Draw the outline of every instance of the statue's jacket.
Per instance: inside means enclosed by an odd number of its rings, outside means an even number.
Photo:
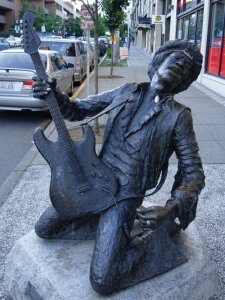
[[[171,193],[171,198],[167,201],[166,205],[177,204],[179,208],[179,220],[184,230],[195,217],[198,197],[204,185],[204,174],[200,157],[198,153],[198,147],[195,136],[190,108],[176,102],[171,95],[161,102],[155,103],[148,115],[150,121],[154,116],[155,119],[145,158],[143,178],[140,178],[142,186],[144,191],[155,188],[160,177],[162,170],[168,163],[170,156],[175,152],[178,159],[178,167]],[[116,107],[108,112],[108,118],[105,130],[103,144],[100,156],[107,144],[108,137],[110,136],[114,123],[127,101],[138,101],[140,94],[140,90],[146,89],[150,83],[134,84],[136,83],[127,83],[115,89],[96,95],[87,97],[86,99],[69,99],[65,94],[57,98],[63,117],[70,121],[77,121],[82,120],[87,117],[92,117],[100,112],[113,103]],[[143,124],[149,121],[147,119]]]

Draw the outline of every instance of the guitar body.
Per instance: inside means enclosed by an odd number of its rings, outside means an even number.
[[[73,142],[74,150],[79,160],[80,167],[84,175],[90,186],[86,191],[80,192],[76,184],[76,178],[75,178],[70,164],[58,140],[54,142],[49,141],[44,135],[42,130],[39,128],[35,130],[34,137],[34,141],[38,149],[49,165],[51,169],[50,198],[53,205],[60,216],[62,218],[68,219],[85,215],[97,213],[111,206],[114,202],[112,195],[114,195],[117,187],[115,179],[110,168],[109,168],[97,157],[95,150],[95,139],[92,129],[86,124],[83,129],[84,138],[77,142]]]
[[[73,141],[69,134],[53,91],[51,90],[45,98],[54,122],[58,135],[58,140],[54,142],[49,141],[44,135],[42,129],[37,129],[34,134],[34,141],[37,147],[50,166],[51,170],[50,198],[53,205],[61,218],[69,219],[99,212],[111,206],[114,202],[114,198],[117,188],[116,181],[112,172],[97,156],[95,150],[95,138],[92,129],[87,125],[83,127],[84,138],[77,142]],[[28,12],[24,14],[23,19],[24,51],[30,55],[36,70],[38,77],[44,80],[49,80],[41,60],[38,48],[41,43],[40,39],[34,29],[34,17],[32,13]]]

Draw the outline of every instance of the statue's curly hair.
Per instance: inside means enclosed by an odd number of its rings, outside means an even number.
[[[190,76],[183,82],[178,86],[176,88],[173,92],[176,94],[187,89],[191,84],[193,82],[196,80],[201,70],[202,64],[202,54],[201,54],[199,49],[194,43],[186,41],[187,40],[182,40],[176,39],[178,40],[172,40],[167,42],[158,49],[155,53],[149,65],[148,70],[148,75],[150,79],[151,80],[161,64],[169,55],[175,51],[184,51],[192,58],[193,62],[193,68],[192,68]]]

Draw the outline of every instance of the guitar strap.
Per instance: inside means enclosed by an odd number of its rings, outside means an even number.
[[[119,103],[118,101],[114,102],[113,102],[103,110],[99,113],[93,117],[92,117],[85,121],[79,124],[80,126],[85,125],[89,123],[99,117],[107,113],[115,108],[120,106],[125,103],[133,100],[133,96],[129,94],[131,94],[131,92],[129,92],[123,95],[123,96],[119,98]],[[121,99],[122,97],[122,101]]]

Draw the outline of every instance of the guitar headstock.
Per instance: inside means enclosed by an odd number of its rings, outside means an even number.
[[[29,54],[33,54],[38,52],[38,48],[41,43],[41,41],[39,37],[33,27],[34,23],[34,17],[32,13],[28,12],[26,12],[23,17],[23,43],[24,51]]]

